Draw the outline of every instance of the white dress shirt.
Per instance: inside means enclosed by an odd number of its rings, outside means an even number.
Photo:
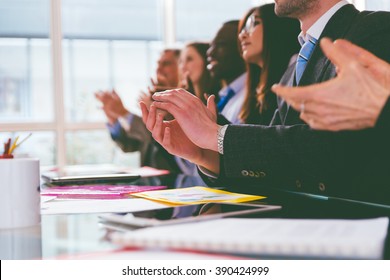
[[[227,95],[228,89],[231,88],[235,93],[233,97],[228,101],[226,105],[220,113],[228,120],[233,124],[237,124],[241,123],[238,117],[244,102],[246,90],[246,80],[248,74],[244,73],[227,86],[219,91],[219,97],[221,98]]]

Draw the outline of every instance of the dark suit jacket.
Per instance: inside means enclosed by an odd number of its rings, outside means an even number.
[[[377,122],[376,127],[377,125],[377,129],[384,130],[384,134],[385,133],[387,132],[386,136],[390,130],[390,99],[389,97],[383,109],[382,110]]]
[[[229,126],[226,132],[224,140],[224,156],[221,156],[221,173],[216,183],[240,187],[231,189],[237,191],[255,193],[262,193],[263,187],[267,187],[361,200],[385,203],[390,204],[390,176],[389,153],[385,153],[382,148],[389,145],[380,137],[375,129],[350,132],[340,132],[336,133],[311,130],[299,117],[298,113],[281,101],[269,126],[251,125]],[[330,19],[321,36],[334,39],[345,38],[367,49],[386,61],[390,61],[390,13],[382,12],[360,12],[351,5],[345,5]],[[317,45],[309,61],[301,79],[300,85],[307,85],[328,80],[336,76],[335,68],[325,56]],[[281,83],[291,85],[294,77],[294,64],[288,68]]]

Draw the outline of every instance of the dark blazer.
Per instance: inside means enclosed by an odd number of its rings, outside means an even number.
[[[388,98],[386,103],[383,109],[382,110],[377,122],[376,127],[378,129],[383,130],[384,134],[385,133],[387,132],[386,136],[390,130],[390,98]],[[390,92],[390,89],[389,90]]]
[[[333,133],[329,132],[311,130],[299,117],[299,113],[288,107],[284,102],[280,102],[270,126],[252,125],[230,125],[226,131],[224,142],[224,156],[221,156],[221,172],[217,182],[224,185],[240,186],[231,190],[254,193],[262,193],[263,187],[267,187],[361,200],[385,203],[390,204],[390,176],[389,153],[384,153],[382,148],[389,145],[382,140],[374,129]],[[329,37],[333,39],[345,38],[367,49],[386,61],[390,61],[390,13],[384,12],[360,12],[351,5],[345,5],[330,20],[320,37]],[[328,80],[336,76],[335,68],[325,56],[317,44],[308,63],[299,85],[308,85]],[[294,64],[287,69],[281,83],[291,85],[294,78]]]

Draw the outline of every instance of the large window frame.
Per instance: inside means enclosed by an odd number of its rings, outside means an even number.
[[[70,132],[100,130],[106,130],[106,125],[102,122],[70,122],[66,120],[64,89],[64,82],[63,53],[62,49],[63,45],[62,18],[62,0],[50,0],[50,35],[51,49],[52,77],[53,81],[52,86],[54,113],[54,117],[53,121],[43,122],[16,122],[2,123],[0,127],[0,132],[43,131],[47,131],[54,132],[56,141],[56,166],[60,168],[64,167],[68,165],[66,155],[66,134]],[[175,41],[175,35],[174,0],[161,0],[162,12],[161,24],[164,28],[163,33],[163,45],[168,46],[173,45]]]

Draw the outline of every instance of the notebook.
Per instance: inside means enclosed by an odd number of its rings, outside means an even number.
[[[321,220],[299,219],[249,219],[227,218],[217,220],[142,229],[123,233],[116,232],[111,235],[111,239],[114,243],[126,246],[132,246],[144,248],[165,249],[183,249],[253,256],[277,258],[347,259],[383,259],[384,244],[388,226],[388,218],[381,218],[361,220]]]

